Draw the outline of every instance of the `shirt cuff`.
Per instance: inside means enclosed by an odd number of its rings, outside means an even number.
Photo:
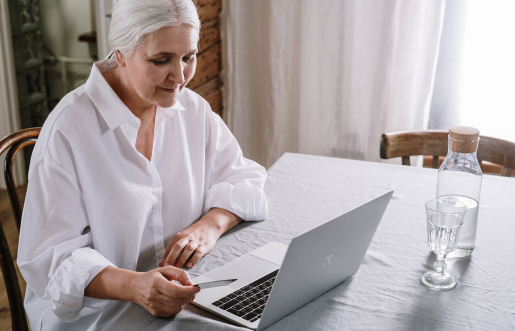
[[[113,266],[113,264],[95,250],[88,247],[83,248],[75,249],[70,256],[62,262],[50,280],[45,292],[45,297],[55,315],[65,322],[73,322],[79,318],[102,310],[109,301],[84,297],[84,290],[98,273],[108,266]]]
[[[266,218],[268,214],[268,206],[264,191],[256,186],[244,183],[231,184],[227,182],[224,182],[213,185],[209,190],[207,196],[204,213],[207,213],[210,209],[215,207],[224,209],[233,213],[245,220],[250,221],[262,220]]]

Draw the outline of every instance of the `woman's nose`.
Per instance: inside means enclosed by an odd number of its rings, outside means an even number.
[[[170,71],[167,77],[168,79],[169,80],[174,82],[178,85],[182,85],[185,81],[184,76],[184,68],[181,60],[176,62],[172,63],[170,67]]]

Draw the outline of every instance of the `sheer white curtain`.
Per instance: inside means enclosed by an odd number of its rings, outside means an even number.
[[[515,131],[513,127],[515,118],[515,39],[513,35],[515,30],[515,21],[512,16],[515,11],[515,1],[495,0],[488,1],[476,0],[454,0],[448,2],[446,6],[434,91],[429,124],[429,128],[444,129],[458,125],[467,125],[477,127],[483,135],[488,135],[515,142]]]
[[[432,88],[444,11],[445,0],[420,0],[416,1],[396,0],[309,0],[289,1],[285,0],[231,1],[226,0],[224,4],[225,86],[226,121],[240,143],[246,156],[268,167],[285,152],[294,152],[368,160],[379,160],[379,143],[381,132],[423,129],[427,127]]]

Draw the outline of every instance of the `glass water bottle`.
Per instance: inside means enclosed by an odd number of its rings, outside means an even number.
[[[476,236],[480,195],[482,180],[482,172],[477,157],[477,151],[479,140],[479,130],[475,128],[462,126],[450,128],[448,139],[448,154],[439,169],[438,176],[436,198],[445,197],[457,200],[465,204],[469,208],[464,216],[464,220],[455,251],[448,255],[449,258],[462,258],[470,255],[474,249]]]

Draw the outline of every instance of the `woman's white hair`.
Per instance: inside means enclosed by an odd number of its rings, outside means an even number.
[[[192,0],[118,0],[113,9],[111,22],[108,39],[112,51],[119,51],[123,54],[129,55],[142,44],[145,36],[164,27],[174,26],[178,26],[182,24],[187,24],[195,28],[200,32],[200,22],[196,7]]]

